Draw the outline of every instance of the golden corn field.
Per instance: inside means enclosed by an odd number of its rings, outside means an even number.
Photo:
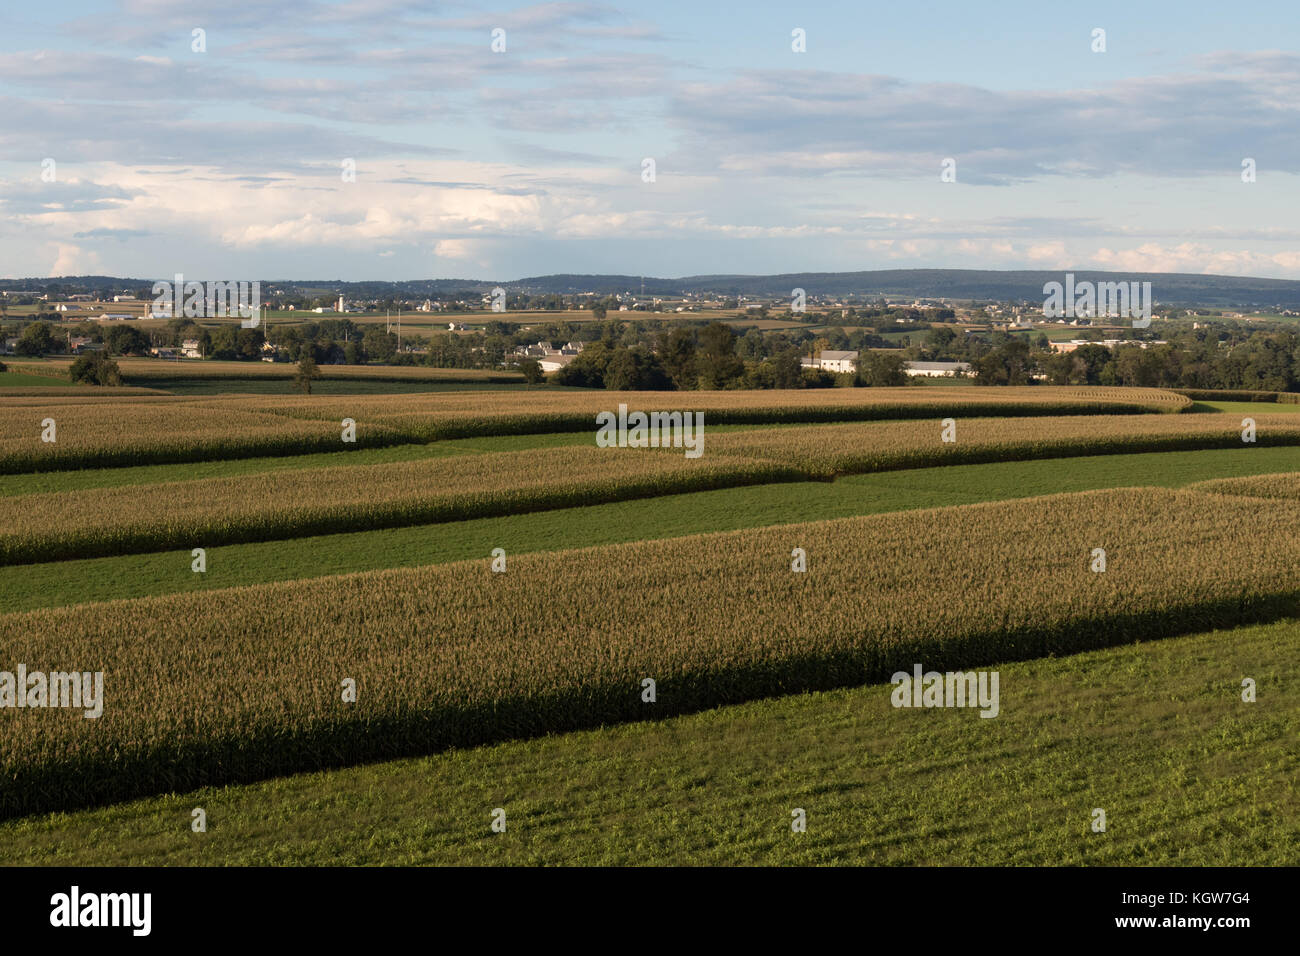
[[[482,517],[751,484],[804,479],[805,474],[793,466],[751,458],[710,455],[688,460],[680,450],[598,449],[595,445],[473,455],[374,465],[291,470],[234,477],[11,496],[0,523],[0,564],[7,564],[196,547]]]
[[[465,519],[778,481],[825,480],[835,475],[947,464],[1187,449],[1244,447],[1239,422],[1222,414],[1166,416],[1083,416],[957,420],[956,442],[942,442],[940,421],[876,422],[717,433],[705,439],[703,458],[686,460],[681,449],[599,448],[589,445],[449,457],[411,462],[294,470],[273,473],[12,496],[0,526],[0,565],[224,544]],[[1259,416],[1256,445],[1300,445],[1300,424],[1287,416]],[[166,419],[174,411],[149,407],[132,417]],[[291,424],[318,433],[327,425],[294,419]],[[193,408],[197,420],[213,410]]]
[[[598,724],[671,714],[759,697],[880,680],[920,659],[938,669],[1054,654],[1294,612],[1300,592],[1300,502],[1259,500],[1185,490],[1127,489],[902,513],[510,558],[507,572],[495,575],[484,560],[0,616],[0,643],[9,658],[36,669],[104,670],[104,716],[38,709],[9,711],[0,725],[0,814],[11,816]],[[1110,555],[1106,574],[1089,571],[1095,547]],[[339,691],[346,677],[357,681],[357,701],[345,705]],[[791,572],[792,549],[806,549],[807,572]],[[657,681],[657,703],[642,702],[641,681]]]
[[[1023,459],[1179,450],[1300,444],[1300,421],[1295,414],[1256,415],[1253,442],[1243,441],[1242,419],[1220,414],[1186,414],[1175,416],[1077,416],[1018,418],[954,418],[954,442],[944,442],[940,420],[831,425],[722,433],[709,437],[707,449],[718,454],[748,456],[797,465],[813,477],[935,465]]]
[[[821,422],[942,416],[945,408],[964,415],[1139,414],[1155,412],[1179,413],[1191,408],[1192,400],[1171,391],[1152,389],[1053,387],[989,388],[958,386],[932,390],[918,387],[773,391],[611,392],[451,393],[333,398],[237,396],[219,400],[230,407],[252,407],[298,417],[333,419],[346,415],[389,423],[400,421],[430,438],[505,433],[526,429],[544,430],[546,424],[586,428],[597,413],[623,404],[641,411],[702,411],[712,424],[759,424],[787,422]]]
[[[1210,493],[1269,499],[1279,498],[1300,501],[1300,472],[1227,479],[1219,479],[1201,482],[1193,486],[1200,491]]]
[[[256,455],[290,455],[341,448],[340,424],[296,419],[249,410],[205,406],[190,402],[164,402],[142,397],[132,405],[74,403],[12,406],[0,405],[0,470],[4,473],[155,463],[196,461]],[[402,440],[377,425],[357,427],[357,444],[390,444]],[[43,440],[49,419],[54,423],[53,441]]]
[[[0,398],[0,473],[295,454],[339,449],[341,421],[355,420],[357,445],[378,446],[466,437],[594,429],[595,415],[623,403],[638,411],[703,411],[708,424],[754,424],[991,415],[1016,416],[1140,414],[1153,411],[1180,412],[1191,406],[1188,398],[1163,390],[1054,388],[982,389],[971,387],[928,390],[913,388],[812,390],[786,392],[608,393],[603,394],[487,392],[331,397],[242,396],[204,399],[139,395],[128,400],[131,414],[122,414],[123,400],[94,394],[54,401],[38,397]],[[58,441],[42,441],[44,419],[54,418]]]

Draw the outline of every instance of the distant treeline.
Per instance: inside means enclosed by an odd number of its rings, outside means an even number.
[[[66,351],[70,336],[85,336],[111,354],[148,354],[151,347],[180,348],[185,341],[196,342],[204,358],[253,361],[266,357],[294,363],[306,355],[322,365],[364,364],[413,365],[465,369],[518,368],[533,382],[544,379],[538,361],[518,355],[524,345],[582,346],[582,352],[549,379],[570,386],[619,389],[774,388],[904,384],[905,361],[957,361],[971,363],[976,384],[1122,385],[1277,393],[1300,391],[1300,336],[1292,325],[1203,321],[1196,327],[1159,323],[1148,329],[1106,333],[1081,327],[1076,335],[1091,340],[1068,351],[1054,351],[1046,333],[961,329],[942,324],[942,310],[864,307],[838,325],[827,327],[828,315],[809,313],[809,323],[773,331],[681,318],[666,321],[613,313],[600,322],[534,324],[529,330],[503,321],[488,322],[482,331],[436,333],[422,338],[399,337],[374,324],[360,325],[344,317],[246,330],[233,324],[206,327],[182,318],[148,332],[134,323],[55,323],[32,320],[3,329],[5,337],[17,336],[14,352],[33,356]],[[859,351],[858,372],[838,375],[801,366],[801,358],[828,350]],[[1119,343],[1102,344],[1103,334],[1117,335]]]

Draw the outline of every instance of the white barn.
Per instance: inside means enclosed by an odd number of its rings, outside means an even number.
[[[904,372],[910,376],[935,377],[954,377],[959,374],[972,374],[972,365],[966,362],[950,361],[910,361],[904,363]]]

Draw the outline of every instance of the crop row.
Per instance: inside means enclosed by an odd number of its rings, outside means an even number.
[[[1258,498],[1286,499],[1300,502],[1300,472],[1292,473],[1274,474],[1225,479],[1216,479],[1200,482],[1192,486],[1202,492]]]
[[[40,708],[0,711],[0,816],[21,815],[596,725],[680,713],[760,697],[885,680],[896,670],[968,668],[1294,614],[1300,594],[1300,503],[1158,489],[1127,489],[874,516],[510,558],[503,574],[478,561],[29,612],[0,616],[0,670],[104,672],[103,716]],[[1108,552],[1104,574],[1090,570],[1096,547]],[[1002,686],[1001,709],[1016,707],[1015,686]],[[806,549],[807,571],[790,569],[795,548]],[[346,679],[356,681],[356,701],[343,700]],[[645,701],[647,677],[656,683],[654,703]]]
[[[340,424],[266,414],[249,407],[240,409],[206,406],[191,402],[173,404],[142,397],[109,405],[74,402],[33,405],[0,405],[0,473],[9,473],[224,459],[268,455],[293,455],[342,449]],[[375,423],[357,429],[357,446],[395,444],[406,438]]]
[[[1192,401],[1171,391],[1154,389],[1051,387],[1000,388],[962,387],[934,388],[913,387],[821,390],[690,392],[536,392],[522,397],[515,392],[437,394],[310,399],[295,397],[221,399],[223,403],[253,403],[267,411],[295,417],[334,419],[344,414],[398,428],[425,441],[507,434],[590,429],[597,413],[625,404],[633,411],[702,411],[708,424],[762,424],[842,422],[928,418],[949,415],[979,416],[1112,415],[1187,411]]]
[[[833,425],[773,430],[757,429],[708,436],[707,448],[716,453],[785,462],[802,468],[811,478],[938,465],[1111,454],[1250,447],[1243,439],[1242,418],[1216,413],[1175,416],[1119,416],[1113,417],[1069,416],[1026,419],[1004,418],[954,418],[949,441],[943,441],[944,429],[939,420]],[[1255,416],[1254,445],[1300,445],[1300,416],[1283,413]]]
[[[806,479],[799,468],[752,458],[715,455],[689,460],[680,452],[607,449],[585,446],[470,455],[371,465],[288,470],[242,476],[12,496],[0,524],[0,564],[14,564],[218,545],[461,520],[745,485]]]
[[[1150,389],[1082,388],[977,389],[971,388],[842,389],[833,391],[670,393],[460,392],[398,396],[300,397],[244,396],[202,400],[143,396],[96,401],[93,397],[0,399],[0,473],[6,473],[300,454],[340,448],[341,421],[355,420],[357,446],[377,446],[479,436],[594,430],[596,414],[624,403],[640,411],[704,411],[706,425],[856,421],[986,415],[1013,416],[1120,414],[1184,410],[1191,400],[1171,392]],[[57,442],[42,441],[42,421],[53,417],[57,426]]]
[[[937,465],[1134,452],[1244,447],[1237,419],[1212,415],[955,420],[956,442],[943,442],[940,421],[881,422],[721,432],[706,436],[703,458],[689,460],[677,449],[599,448],[587,445],[456,456],[384,464],[295,469],[261,474],[11,496],[0,524],[0,564],[15,564],[269,540],[484,517],[778,481],[829,480],[835,475]],[[1300,423],[1289,416],[1260,416],[1256,445],[1300,445]]]

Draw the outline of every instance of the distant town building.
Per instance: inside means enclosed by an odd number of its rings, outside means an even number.
[[[1144,349],[1150,346],[1168,344],[1163,340],[1145,341],[1139,340],[1105,339],[1100,341],[1080,340],[1075,340],[1050,342],[1051,351],[1061,353],[1069,353],[1082,346],[1089,345],[1100,345],[1107,348],[1114,348],[1121,345],[1135,345]]]

